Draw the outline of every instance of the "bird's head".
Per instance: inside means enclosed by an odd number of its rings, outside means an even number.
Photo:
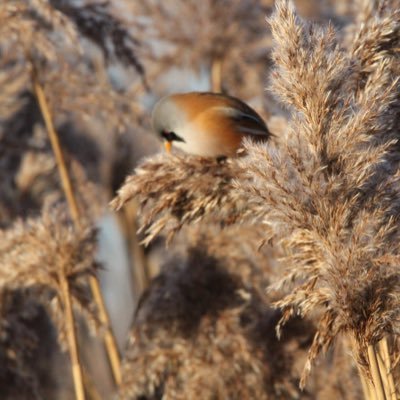
[[[178,107],[170,97],[163,97],[155,106],[152,113],[152,123],[153,131],[163,139],[166,150],[169,152],[173,142],[178,142],[185,143],[185,139],[178,133],[184,130],[184,122],[186,118],[182,109]]]

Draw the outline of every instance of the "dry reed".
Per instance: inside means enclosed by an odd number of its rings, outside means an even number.
[[[379,2],[376,9],[365,7],[359,25],[355,24],[343,43],[331,25],[325,28],[304,22],[296,15],[293,5],[287,1],[279,1],[270,23],[275,43],[272,55],[275,66],[271,76],[271,89],[291,113],[286,137],[280,138],[279,143],[256,144],[246,141],[244,156],[221,165],[214,161],[213,167],[204,171],[205,160],[176,156],[146,161],[126,183],[113,205],[118,208],[131,197],[137,197],[143,206],[144,228],[151,222],[146,243],[162,232],[172,234],[185,224],[206,223],[210,217],[221,224],[249,222],[249,216],[265,224],[264,242],[275,241],[283,250],[282,264],[287,267],[276,278],[270,289],[284,294],[274,305],[284,313],[277,327],[278,336],[283,332],[283,327],[293,316],[312,317],[318,324],[299,385],[304,389],[314,361],[321,352],[326,352],[342,334],[355,338],[353,349],[356,360],[367,380],[372,379],[374,396],[393,399],[395,347],[388,349],[385,337],[398,334],[399,287],[398,283],[399,239],[398,216],[400,195],[399,191],[398,122],[400,20],[398,2]]]
[[[316,309],[323,309],[318,328],[303,375],[302,384],[303,388],[312,362],[319,353],[329,347],[341,331],[355,336],[357,345],[354,351],[362,367],[370,366],[374,370],[371,348],[387,334],[397,334],[398,271],[396,266],[398,258],[398,236],[397,219],[399,203],[397,140],[398,81],[393,72],[398,66],[399,21],[397,11],[382,3],[380,11],[383,15],[374,15],[374,24],[380,27],[368,31],[368,35],[363,38],[363,24],[355,37],[353,50],[347,53],[341,50],[331,27],[325,30],[302,22],[295,14],[291,4],[279,1],[271,25],[276,44],[273,56],[276,66],[272,74],[272,89],[292,111],[291,131],[288,139],[278,150],[272,147],[247,144],[248,157],[241,164],[255,180],[249,186],[260,192],[271,211],[266,214],[265,221],[287,250],[285,264],[292,266],[282,278],[274,284],[275,288],[290,288],[288,294],[275,304],[284,311],[282,325],[293,315],[308,315]],[[384,390],[378,386],[381,379],[375,374],[373,381],[378,394]]]
[[[133,122],[131,117],[127,118],[129,111],[138,110],[137,104],[124,96],[116,94],[109,81],[97,79],[93,72],[95,60],[87,55],[83,56],[85,38],[99,45],[107,59],[100,68],[106,68],[106,63],[117,60],[133,67],[137,74],[143,76],[143,68],[136,57],[134,47],[139,44],[128,32],[120,19],[111,17],[110,7],[105,4],[97,6],[68,5],[61,1],[34,0],[7,2],[0,4],[1,38],[0,42],[1,60],[1,80],[5,86],[0,97],[1,144],[5,146],[2,162],[3,170],[9,184],[2,185],[5,190],[0,209],[5,218],[1,223],[9,227],[15,215],[31,215],[37,213],[52,193],[49,187],[54,184],[54,191],[59,199],[61,195],[59,178],[53,173],[55,164],[50,153],[54,152],[71,213],[77,229],[84,218],[92,215],[104,196],[102,192],[82,216],[83,205],[77,202],[91,192],[91,184],[85,181],[85,195],[76,194],[72,188],[72,182],[80,179],[75,173],[80,153],[82,137],[74,143],[70,133],[59,135],[55,127],[72,114],[78,114],[81,121],[90,114],[99,117],[101,111],[107,110],[107,119],[104,128],[117,132]],[[64,314],[69,327],[67,331],[77,398],[84,399],[83,378],[79,358],[74,318],[72,310],[71,285],[61,272],[59,291],[63,294]],[[102,299],[97,277],[93,274],[88,276],[94,297],[98,303],[99,318],[106,328],[105,337],[107,348],[112,355],[111,362],[117,383],[120,381],[118,354]],[[43,136],[40,145],[36,144],[33,126],[42,122],[42,117],[50,137],[51,148]],[[27,167],[24,174],[17,170],[25,160],[28,152],[36,152],[37,157],[29,157],[30,172]],[[95,21],[100,27],[107,19],[108,29],[102,31],[89,29]],[[69,151],[66,155],[60,147],[67,142]],[[90,158],[86,156],[84,166],[90,172],[91,162],[85,163]],[[52,181],[44,184],[45,176],[52,173]],[[32,160],[38,161],[32,173]],[[104,40],[107,33],[109,40]]]
[[[214,88],[268,105],[267,115],[281,109],[264,91],[265,69],[273,64],[270,87],[286,109],[279,121],[274,140],[264,145],[246,142],[240,158],[216,160],[183,155],[160,155],[144,160],[124,184],[112,204],[117,210],[132,198],[138,205],[138,222],[147,250],[141,255],[135,241],[132,259],[150,257],[165,235],[171,254],[161,253],[161,272],[154,281],[145,276],[148,289],[140,298],[124,360],[119,394],[122,399],[159,398],[362,399],[393,399],[398,396],[399,328],[398,250],[399,180],[399,0],[356,0],[352,16],[346,2],[296,2],[303,12],[322,22],[328,19],[347,28],[339,32],[331,25],[323,27],[300,20],[290,2],[278,0],[268,33],[264,13],[272,8],[271,0],[182,2],[73,2],[61,0],[7,0],[0,3],[0,309],[0,391],[4,397],[17,400],[62,397],[52,386],[66,387],[65,398],[71,398],[69,362],[63,353],[54,361],[57,343],[72,350],[78,398],[98,398],[104,384],[83,366],[76,351],[85,347],[79,334],[73,339],[77,315],[104,334],[110,324],[95,304],[87,282],[98,296],[95,230],[93,224],[108,197],[117,188],[153,137],[137,135],[146,119],[137,101],[152,82],[154,92],[163,92],[171,66],[192,67],[194,73],[206,71]],[[72,221],[60,201],[67,195]],[[343,14],[328,14],[334,6]],[[135,223],[127,231],[134,238]],[[309,4],[318,4],[319,15]]]
[[[147,244],[162,231],[167,234],[168,242],[173,236],[185,223],[195,223],[205,216],[209,216],[211,220],[217,221],[222,225],[230,225],[246,219],[257,218],[254,214],[250,215],[246,213],[247,203],[247,196],[233,190],[234,181],[244,175],[242,171],[238,169],[236,160],[218,160],[189,156],[160,154],[144,162],[136,169],[135,174],[128,177],[111,204],[112,209],[118,210],[128,201],[133,198],[137,198],[139,202],[142,227],[146,235],[144,243]]]

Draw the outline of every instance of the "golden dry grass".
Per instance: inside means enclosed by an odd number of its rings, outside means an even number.
[[[291,2],[251,0],[144,2],[73,2],[57,0],[6,0],[0,4],[0,260],[0,392],[8,399],[75,398],[168,399],[396,399],[398,391],[399,275],[399,88],[400,0],[358,0],[353,3],[323,1],[312,11],[308,2],[295,2],[301,13],[319,22],[302,19]],[[239,157],[220,161],[183,154],[148,155],[155,147],[144,107],[149,91],[156,96],[166,91],[164,79],[173,68],[187,69],[189,64],[195,72],[207,71],[210,86],[247,99],[275,120],[274,138],[263,144],[246,141]],[[96,340],[85,335],[88,326],[109,349],[113,339],[97,285],[96,222],[112,198],[111,207],[118,211],[133,201],[139,216],[119,213],[125,227],[140,226],[138,237],[128,228],[125,238],[133,260],[142,260],[140,274],[150,277],[147,289],[135,282],[140,297],[123,357],[121,377],[101,350],[85,352]]]

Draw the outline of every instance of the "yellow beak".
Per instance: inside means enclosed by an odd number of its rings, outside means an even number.
[[[170,154],[172,145],[171,141],[165,141],[164,144],[165,149],[168,154],[169,152]]]

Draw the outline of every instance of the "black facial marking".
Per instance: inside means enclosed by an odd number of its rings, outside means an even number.
[[[170,132],[162,131],[161,134],[162,137],[166,140],[170,142],[177,141],[181,142],[185,142],[185,140],[179,136],[174,133],[175,132]]]

